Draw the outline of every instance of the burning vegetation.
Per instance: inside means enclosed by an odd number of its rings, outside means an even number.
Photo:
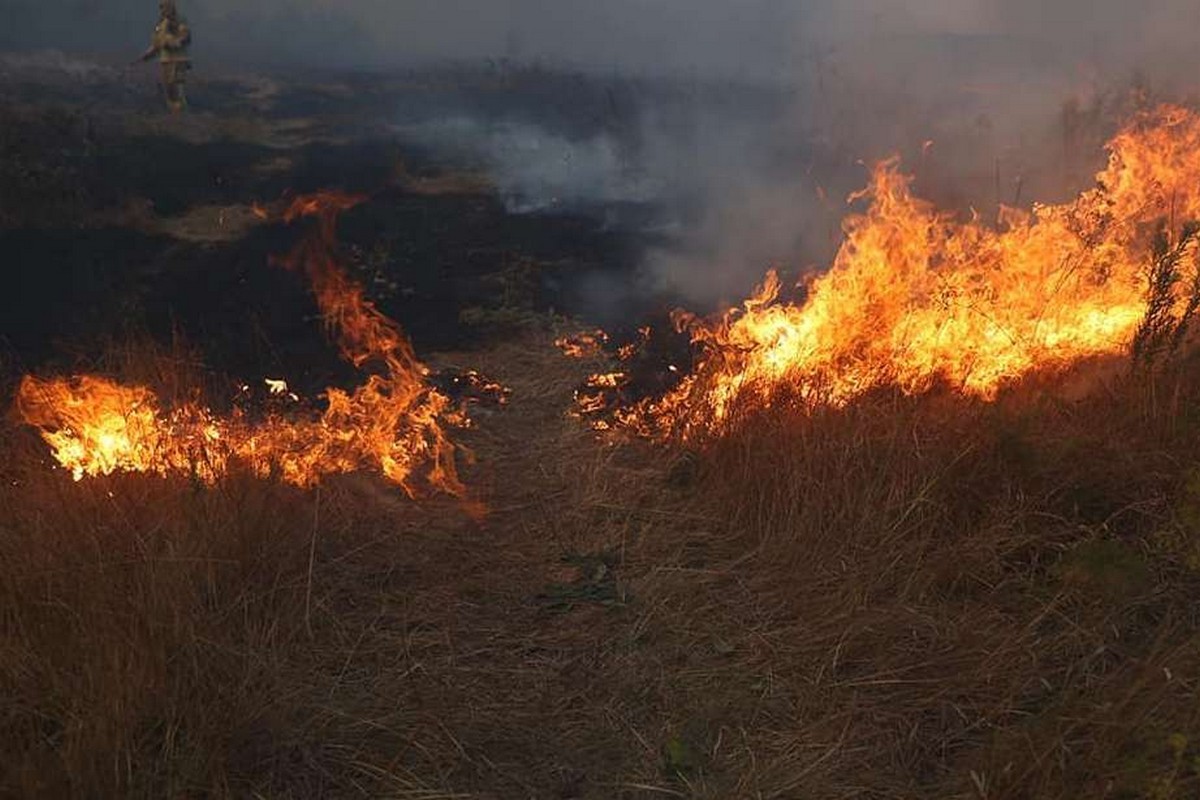
[[[290,484],[308,488],[329,475],[371,468],[412,495],[426,488],[461,496],[465,490],[457,475],[454,447],[445,428],[469,424],[465,413],[431,383],[429,369],[416,357],[409,339],[394,321],[381,313],[339,265],[335,244],[337,215],[359,203],[361,198],[334,192],[298,197],[279,214],[286,224],[311,216],[317,224],[279,264],[306,275],[328,330],[344,358],[368,374],[364,382],[350,392],[333,386],[325,392],[325,410],[279,411],[256,415],[236,406],[231,414],[219,415],[198,401],[167,408],[149,387],[123,385],[99,376],[43,379],[27,375],[20,383],[15,403],[21,420],[38,429],[59,463],[77,479],[120,472],[180,473],[211,483],[239,464],[260,476],[276,476]],[[503,399],[503,388],[477,375],[469,375],[470,382]],[[285,381],[267,380],[271,393],[287,393]]]
[[[792,294],[772,272],[751,299],[713,320],[680,311],[672,316],[677,329],[688,334],[697,354],[695,369],[668,392],[615,408],[608,407],[594,391],[580,391],[578,408],[586,416],[608,411],[622,427],[644,435],[692,437],[721,432],[735,407],[768,407],[785,393],[804,407],[843,406],[873,389],[890,385],[912,395],[943,386],[963,395],[990,400],[1012,383],[1031,375],[1060,372],[1087,359],[1121,354],[1135,344],[1142,350],[1179,343],[1196,305],[1197,242],[1191,221],[1200,218],[1200,115],[1179,106],[1162,106],[1135,119],[1108,143],[1109,161],[1093,187],[1068,204],[1035,206],[1031,212],[1003,207],[997,227],[976,218],[960,221],[913,195],[911,181],[893,160],[877,165],[867,188],[849,199],[869,201],[867,210],[844,221],[844,241],[829,271]],[[623,379],[622,373],[593,376],[588,389],[607,389]]]
[[[176,357],[102,372],[146,376],[122,384],[97,375],[19,380],[16,418],[34,426],[64,470],[52,472],[38,437],[0,428],[0,700],[0,795],[27,797],[629,797],[1200,797],[1200,618],[1193,607],[1200,582],[1200,375],[1195,358],[1166,359],[1067,404],[1027,379],[1131,351],[1143,362],[1185,345],[1200,295],[1196,116],[1169,107],[1147,114],[1120,133],[1097,186],[1072,203],[961,222],[920,201],[894,163],[879,166],[832,270],[800,288],[772,275],[752,300],[713,320],[680,313],[652,330],[590,332],[558,342],[534,325],[471,352],[514,391],[477,372],[431,372],[406,337],[347,276],[333,240],[336,217],[357,198],[328,193],[247,212],[264,220],[302,223],[309,234],[279,265],[307,278],[340,353],[364,375],[312,403],[290,369],[233,392],[232,412]],[[319,492],[298,491],[340,471],[372,470],[414,494],[433,489],[461,494],[450,433],[477,447],[491,509],[484,538],[468,517],[395,501],[372,482],[331,481]],[[578,380],[597,369],[575,400],[595,420],[658,437],[704,439],[686,452],[640,443],[608,451],[562,413]],[[454,430],[471,398],[511,406],[476,432]],[[444,207],[404,195],[434,222],[457,219],[467,203]],[[143,475],[192,476],[202,492]],[[406,232],[391,205],[372,210]]]

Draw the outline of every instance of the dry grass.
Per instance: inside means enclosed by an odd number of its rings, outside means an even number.
[[[493,510],[479,526],[452,500],[432,500],[415,506],[370,477],[347,478],[309,494],[239,476],[212,488],[133,475],[76,484],[51,468],[39,443],[27,431],[6,430],[0,505],[0,683],[0,794],[49,797],[264,796],[500,797],[568,793],[586,784],[591,796],[613,796],[615,775],[638,772],[642,749],[618,720],[643,713],[606,672],[616,629],[628,616],[617,563],[600,556],[626,512],[593,508],[588,472],[600,468],[590,436],[562,416],[578,366],[561,361],[546,338],[500,348],[486,365],[519,393],[511,409],[481,423],[470,442],[479,459],[468,475]],[[187,397],[204,373],[186,354],[114,353],[109,371],[162,389],[165,397]]]
[[[1199,386],[1185,368],[1154,379],[1120,380],[1070,403],[1032,385],[991,406],[945,397],[907,399],[878,395],[838,413],[748,415],[737,433],[687,458],[638,445],[602,449],[562,413],[584,366],[557,358],[547,337],[533,336],[469,360],[514,388],[512,408],[481,418],[469,441],[479,459],[466,473],[492,510],[478,526],[448,500],[411,505],[370,478],[345,479],[308,494],[238,476],[212,489],[133,476],[76,484],[47,468],[41,447],[22,431],[5,434],[0,506],[0,794],[49,797],[792,798],[1191,797],[1200,789],[1195,767],[1200,640],[1191,599],[1200,580]],[[118,368],[161,384],[172,371],[125,357]]]
[[[1197,585],[1196,464],[1196,379],[1184,370],[1168,376],[1126,378],[1080,402],[1066,403],[1031,386],[991,407],[950,398],[873,397],[844,412],[754,414],[709,453],[705,481],[738,538],[737,550],[752,554],[740,571],[762,611],[778,708],[754,754],[756,767],[741,766],[737,796],[880,797],[1191,797],[1197,793],[1195,680],[1200,674],[1200,633],[1191,600]]]

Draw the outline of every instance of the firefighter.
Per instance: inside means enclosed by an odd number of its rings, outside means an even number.
[[[178,114],[186,110],[187,104],[184,87],[192,64],[187,52],[191,42],[190,28],[179,13],[174,0],[159,0],[160,18],[154,30],[150,47],[143,53],[139,61],[146,62],[158,56],[161,79],[168,108],[172,114]]]

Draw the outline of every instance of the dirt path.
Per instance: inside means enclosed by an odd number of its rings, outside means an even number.
[[[561,358],[546,334],[537,334],[476,354],[437,357],[434,366],[478,366],[513,389],[509,407],[478,415],[477,428],[464,437],[478,461],[464,471],[467,483],[485,497],[490,512],[481,523],[470,522],[452,502],[439,501],[415,508],[394,499],[382,502],[404,524],[386,562],[368,566],[338,612],[348,648],[331,647],[329,669],[338,679],[327,691],[329,708],[347,724],[371,729],[358,762],[391,765],[388,780],[400,792],[441,791],[437,796],[599,798],[661,796],[633,784],[659,781],[664,671],[641,662],[664,655],[641,640],[650,626],[643,545],[636,541],[647,527],[641,510],[613,506],[613,497],[654,496],[663,479],[657,470],[618,465],[584,428],[564,414],[586,365]],[[615,494],[612,480],[628,482]],[[354,740],[344,729],[338,739]]]
[[[398,512],[408,521],[370,609],[358,609],[363,626],[340,670],[360,676],[362,683],[343,682],[335,701],[341,713],[385,727],[386,735],[371,738],[374,764],[386,753],[397,774],[419,782],[396,788],[432,790],[483,798],[629,798],[733,796],[719,773],[745,754],[734,733],[765,706],[759,677],[732,655],[737,637],[750,635],[745,597],[732,593],[718,562],[720,525],[680,506],[684,495],[669,487],[659,453],[638,447],[608,448],[567,414],[574,387],[591,365],[562,358],[545,332],[496,345],[486,352],[433,358],[434,366],[477,366],[513,389],[510,406],[478,417],[478,427],[464,438],[478,458],[464,476],[485,498],[491,511],[478,526],[446,502]]]
[[[562,359],[547,338],[500,347],[489,365],[514,392],[511,407],[481,423],[475,438],[480,462],[474,484],[488,487],[493,511],[478,533],[465,532],[474,555],[458,563],[469,566],[470,579],[458,585],[457,650],[447,653],[460,686],[447,686],[440,708],[469,707],[472,721],[457,731],[455,749],[465,754],[473,788],[503,796],[544,796],[551,787],[560,797],[620,796],[613,783],[640,773],[660,757],[653,742],[659,732],[638,730],[646,724],[645,685],[657,679],[653,671],[639,679],[626,661],[644,612],[634,593],[633,537],[639,532],[628,512],[603,505],[629,493],[608,491],[606,481],[662,481],[652,470],[641,476],[611,462],[613,456],[565,412],[586,365]]]

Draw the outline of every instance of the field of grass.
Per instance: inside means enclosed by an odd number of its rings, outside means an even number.
[[[470,358],[514,390],[512,406],[483,418],[468,438],[478,460],[464,472],[491,511],[476,523],[452,499],[411,503],[371,477],[350,477],[308,493],[239,475],[212,487],[134,475],[72,483],[28,431],[5,426],[0,473],[0,795],[25,797],[830,798],[1194,797],[1200,789],[1200,620],[1193,599],[1200,584],[1200,387],[1188,362],[1150,374],[1123,364],[1084,368],[1086,393],[1061,385],[1020,387],[991,405],[938,394],[917,398],[875,394],[844,410],[802,415],[781,398],[770,413],[747,413],[728,438],[686,454],[640,444],[602,445],[562,412],[587,365],[560,359],[547,336],[533,334]]]
[[[474,429],[455,434],[474,454],[462,477],[489,512],[480,520],[452,497],[415,501],[372,475],[341,476],[310,492],[236,473],[214,485],[130,474],[73,483],[14,412],[0,419],[0,798],[397,798],[403,800],[907,799],[1090,798],[1183,800],[1200,793],[1200,373],[1197,361],[1087,363],[1066,379],[1033,378],[989,404],[942,391],[911,398],[880,390],[839,409],[808,413],[786,396],[736,413],[727,436],[689,449],[600,439],[569,415],[574,387],[600,364],[563,359],[533,296],[549,255],[606,268],[628,260],[624,248],[588,245],[579,225],[495,216],[478,175],[398,173],[398,190],[359,220],[362,243],[403,245],[403,255],[365,250],[371,275],[408,277],[424,262],[460,279],[474,257],[483,278],[435,307],[428,285],[398,315],[409,329],[418,310],[438,329],[456,316],[496,335],[477,350],[428,356],[433,367],[476,368],[513,390],[509,407],[479,411]],[[127,324],[115,263],[183,280],[145,298],[146,306],[178,308],[222,275],[253,275],[282,239],[239,251],[251,203],[296,182],[274,152],[119,137],[84,116],[27,110],[1,142],[0,224],[19,245],[44,223],[55,243],[78,225],[141,227],[127,258],[105,250],[111,237],[81,238],[53,265],[32,245],[12,272],[11,311],[34,328],[16,344],[0,340],[0,404],[28,367],[22,347],[156,389],[161,397],[226,396],[193,354],[118,347],[96,365],[97,339],[44,323],[60,308]],[[196,303],[209,349],[271,369],[318,363],[275,282],[215,309]],[[326,159],[321,148],[290,154],[339,176],[352,147]],[[128,219],[144,194],[178,210]],[[288,320],[260,339],[243,334],[260,315]],[[391,152],[366,150],[358,170],[374,174]],[[182,177],[156,181],[187,150]],[[221,153],[221,181],[200,180]],[[277,345],[294,347],[288,358],[260,358]]]
[[[1200,652],[1192,600],[1197,580],[1195,436],[1195,381],[1178,373],[1169,377],[1123,376],[1074,403],[1030,387],[991,406],[945,397],[873,397],[849,409],[804,419],[786,409],[750,419],[711,455],[710,475],[727,489],[716,500],[751,557],[744,569],[760,606],[771,610],[772,666],[791,697],[776,747],[793,754],[788,788],[770,785],[770,796],[973,797],[1189,797],[1197,791],[1195,680]],[[821,764],[797,747],[810,737],[831,743]]]

